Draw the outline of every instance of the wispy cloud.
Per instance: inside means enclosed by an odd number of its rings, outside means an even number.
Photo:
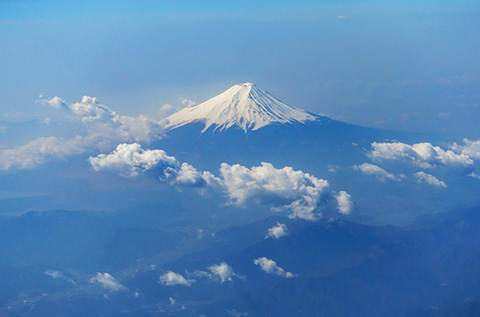
[[[76,286],[77,284],[73,279],[66,276],[61,272],[57,270],[48,270],[43,273],[55,279],[58,279],[65,280]]]

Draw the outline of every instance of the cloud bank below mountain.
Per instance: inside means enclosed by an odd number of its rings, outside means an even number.
[[[96,171],[110,171],[126,177],[134,177],[142,173],[148,173],[172,185],[210,188],[222,191],[226,196],[230,204],[241,207],[251,204],[260,204],[269,205],[276,211],[290,211],[289,217],[314,221],[324,216],[324,212],[336,208],[343,214],[349,214],[353,205],[349,194],[343,191],[338,194],[331,189],[328,181],[294,169],[290,167],[276,168],[271,163],[263,163],[259,166],[248,168],[238,164],[230,165],[225,163],[221,164],[219,178],[207,171],[199,171],[187,163],[181,163],[172,156],[168,156],[163,150],[145,150],[137,143],[131,144],[119,144],[113,152],[89,158],[89,162]],[[337,202],[337,208],[332,205]]]

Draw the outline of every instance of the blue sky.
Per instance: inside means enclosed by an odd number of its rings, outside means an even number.
[[[135,115],[142,113],[153,116],[164,103],[180,105],[180,96],[200,102],[239,82],[253,82],[290,104],[348,122],[366,126],[428,132],[445,131],[457,137],[479,137],[477,119],[480,115],[480,59],[480,32],[479,5],[474,2],[402,1],[387,4],[374,1],[300,1],[265,1],[260,3],[252,1],[143,1],[137,2],[115,1],[80,1],[72,2],[50,1],[2,1],[0,5],[0,59],[2,63],[0,82],[2,100],[0,120],[20,121],[46,117],[45,109],[35,102],[41,93],[48,97],[57,95],[70,102],[79,101],[84,94],[94,96],[120,113]]]

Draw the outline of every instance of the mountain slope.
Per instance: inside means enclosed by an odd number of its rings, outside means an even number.
[[[224,92],[196,106],[185,108],[170,116],[165,120],[166,128],[170,130],[195,122],[203,122],[205,126],[202,132],[205,132],[209,127],[213,126],[221,131],[230,127],[237,126],[245,131],[250,130],[256,130],[272,123],[301,123],[319,119],[320,117],[310,114],[303,110],[289,106],[276,98],[269,93],[258,88],[254,85],[250,83],[236,84]]]

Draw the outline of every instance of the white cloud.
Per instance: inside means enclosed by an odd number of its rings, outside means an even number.
[[[231,266],[224,262],[222,262],[222,263],[214,265],[209,266],[208,268],[214,276],[218,278],[219,279],[222,284],[226,281],[232,282],[233,277],[241,277],[236,273],[234,272]]]
[[[403,177],[401,176],[398,178],[392,174],[389,173],[382,168],[376,165],[368,163],[362,163],[364,164],[352,166],[354,170],[358,170],[364,173],[364,174],[376,176],[376,178],[383,182],[387,180],[393,180],[397,181],[401,179]]]
[[[57,138],[52,136],[53,137],[44,137],[36,139],[20,147],[13,149],[0,150],[0,169],[6,170],[12,168],[28,169],[33,168],[40,164],[47,162],[50,158],[63,159],[73,155],[79,154],[85,151],[85,143],[83,138],[79,136],[65,140]]]
[[[69,138],[52,136],[38,138],[16,148],[10,149],[4,149],[0,151],[0,169],[18,168],[23,169],[33,168],[39,165],[55,159],[64,159],[74,155],[90,152],[110,150],[120,142],[149,142],[162,138],[164,131],[163,127],[151,119],[143,115],[135,117],[117,115],[113,110],[106,106],[98,103],[95,97],[84,96],[81,101],[68,105],[59,97],[37,100],[43,105],[51,107],[66,114],[69,119],[80,123],[84,132]]]
[[[71,283],[76,286],[77,284],[73,279],[66,276],[64,274],[57,270],[48,270],[43,273],[55,279],[58,279],[65,280]]]
[[[164,104],[158,109],[157,114],[160,119],[164,123],[163,119],[167,118],[169,116],[185,107],[192,107],[198,104],[194,101],[187,98],[181,97],[179,97],[179,100],[182,105],[177,105],[167,104],[169,103]]]
[[[264,238],[269,238],[269,237],[273,238],[278,239],[286,235],[287,233],[287,226],[278,222],[277,222],[276,226],[273,227],[268,229],[268,233],[266,237]]]
[[[83,122],[88,122],[98,120],[102,120],[115,118],[116,116],[115,112],[108,107],[104,105],[97,102],[96,97],[83,96],[81,102],[72,103],[68,108],[71,112],[80,117]]]
[[[92,277],[90,280],[91,283],[97,283],[101,285],[104,288],[111,292],[124,291],[128,291],[128,289],[117,281],[113,276],[108,273],[103,273],[97,272],[96,276]]]
[[[465,138],[463,141],[464,144],[462,145],[455,143],[451,146],[452,150],[456,151],[458,153],[469,156],[473,159],[480,159],[480,140],[475,141],[471,141]]]
[[[328,167],[328,172],[332,173],[336,173],[340,168],[340,166],[336,165],[330,165],[326,166]]]
[[[167,117],[181,109],[181,107],[178,107],[167,103],[167,104],[162,105],[158,110],[157,113],[160,119],[163,119]]]
[[[201,172],[197,171],[195,168],[187,163],[182,163],[179,169],[173,171],[169,170],[175,177],[175,183],[177,184],[194,186],[215,185],[219,182],[219,179],[217,178],[211,173],[207,171]]]
[[[103,170],[115,172],[125,177],[135,177],[140,173],[152,170],[161,180],[168,181],[175,185],[199,186],[210,185],[219,181],[212,174],[208,172],[200,172],[190,165],[186,163],[181,164],[173,157],[167,155],[165,151],[161,150],[143,150],[140,144],[135,143],[131,144],[119,144],[115,150],[109,154],[101,154],[95,157],[90,157],[89,161],[93,168],[97,171]]]
[[[249,169],[238,164],[230,165],[223,163],[220,168],[220,177],[218,178],[208,171],[199,171],[187,163],[180,163],[173,157],[167,155],[163,150],[144,150],[138,143],[132,144],[119,144],[112,153],[89,158],[90,163],[96,171],[104,170],[116,172],[125,177],[133,177],[142,172],[150,171],[164,181],[168,181],[174,185],[179,185],[201,187],[209,186],[224,191],[231,203],[240,206],[253,202],[273,205],[274,210],[287,210],[291,212],[290,217],[311,220],[315,220],[322,216],[322,212],[327,209],[335,193],[330,189],[328,181],[320,179],[301,171],[296,171],[289,167],[278,169],[269,163],[264,163],[260,166],[255,166]],[[345,211],[347,194],[341,194],[342,199],[336,202],[344,204],[338,208]]]
[[[260,266],[260,268],[268,274],[271,274],[287,278],[293,278],[294,276],[291,272],[287,272],[282,268],[278,266],[276,262],[272,260],[265,257],[261,257],[259,258],[254,260],[254,264]]]
[[[425,183],[438,187],[445,188],[447,187],[446,183],[438,179],[434,176],[433,175],[422,172],[418,172],[414,174],[414,175],[418,183]]]
[[[67,107],[67,106],[64,100],[63,101],[60,97],[56,96],[50,99],[47,99],[43,98],[43,95],[40,95],[39,97],[40,99],[36,101],[42,104],[42,105],[47,106],[58,109],[62,107]]]
[[[185,286],[191,286],[194,281],[195,283],[195,280],[191,279],[187,279],[181,275],[177,273],[170,271],[168,271],[159,278],[160,283],[166,286],[180,285]]]
[[[477,179],[479,179],[480,181],[480,175],[477,174],[473,172],[471,173],[466,176],[471,177]]]
[[[192,107],[196,105],[197,103],[194,101],[187,98],[181,97],[179,97],[180,100],[183,106],[184,105],[186,107]]]
[[[338,209],[341,214],[343,214],[347,215],[352,211],[353,207],[353,203],[351,197],[348,193],[344,191],[340,191],[338,195],[335,196],[336,199],[338,204]]]
[[[450,150],[444,150],[427,142],[410,145],[401,142],[383,143],[372,142],[373,151],[369,155],[374,161],[393,160],[402,160],[409,161],[422,168],[432,168],[438,165],[449,166],[468,166],[474,163],[472,159],[467,155],[462,153],[458,154]]]
[[[227,193],[232,202],[237,205],[242,205],[250,201],[271,204],[277,207],[291,211],[291,218],[300,218],[308,220],[316,220],[321,214],[321,205],[322,198],[331,195],[328,181],[317,178],[307,173],[300,171],[296,171],[289,167],[285,167],[281,169],[276,169],[271,163],[264,163],[260,166],[255,166],[250,169],[239,164],[229,165],[222,162],[220,170],[220,174]]]
[[[90,157],[89,162],[96,171],[105,170],[117,172],[124,177],[132,177],[136,176],[140,173],[151,169],[158,166],[164,170],[169,167],[179,168],[179,163],[175,158],[167,155],[163,150],[143,150],[140,144],[135,143],[131,144],[119,144],[113,152],[109,154],[101,154],[95,157]]]
[[[64,276],[60,271],[54,270],[48,270],[43,274],[45,274],[52,277],[52,278],[56,278],[55,279],[64,277]]]

